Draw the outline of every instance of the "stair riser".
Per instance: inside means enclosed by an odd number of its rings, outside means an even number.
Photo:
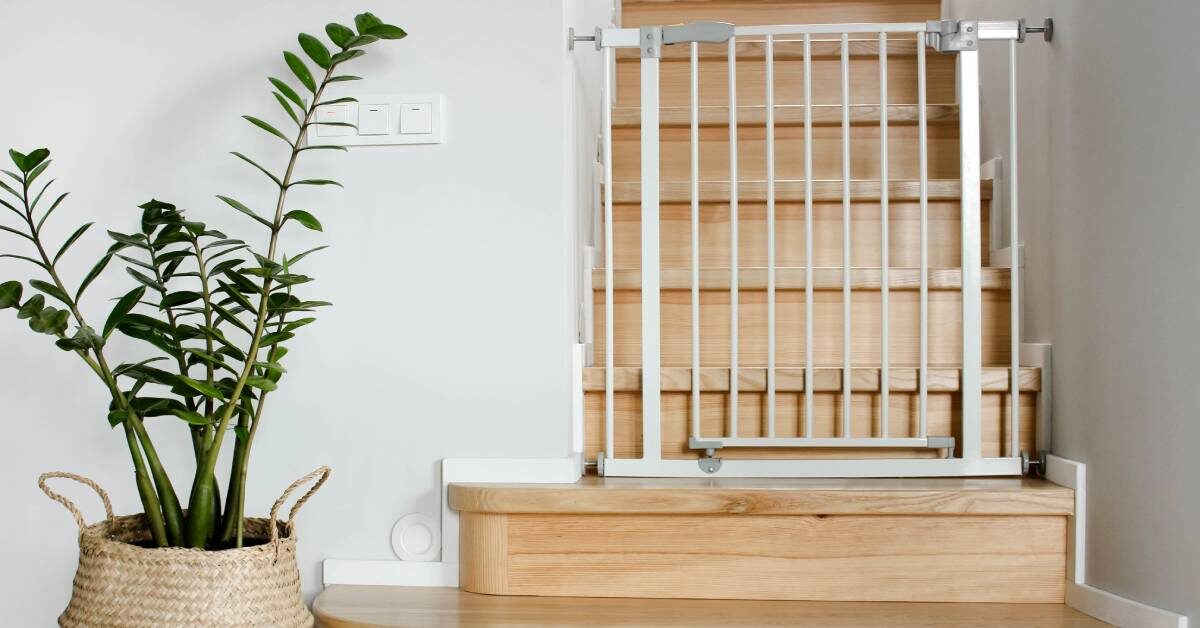
[[[929,201],[927,212],[928,263],[930,268],[958,267],[961,262],[961,239],[960,204],[954,201]],[[889,204],[889,256],[892,267],[920,267],[920,206],[918,202],[897,200]],[[691,266],[691,208],[687,205],[673,203],[660,206],[660,267],[688,270]],[[880,205],[876,202],[855,201],[851,207],[851,267],[879,267],[881,262],[881,238]],[[704,202],[700,209],[700,263],[702,268],[730,268],[730,216],[728,204]],[[813,263],[819,267],[840,267],[842,263],[843,216],[841,202],[813,202]],[[805,208],[803,203],[777,202],[775,210],[775,230],[776,266],[805,266]],[[738,210],[738,266],[767,266],[767,208],[762,203],[740,203]],[[641,251],[641,213],[639,205],[621,203],[613,206],[614,269],[639,268]],[[991,227],[987,202],[980,213],[983,238],[982,265],[990,264],[986,235]]]
[[[721,451],[720,456],[733,459],[810,459],[929,458],[945,456],[945,450],[840,448],[836,449],[762,448],[735,448]],[[662,392],[662,457],[670,459],[697,459],[700,453],[689,448],[691,394],[686,392]],[[615,392],[614,397],[614,452],[617,458],[636,458],[641,456],[641,392]],[[1009,455],[1009,396],[1005,393],[983,393],[981,418],[982,450],[985,457]],[[927,415],[928,434],[932,436],[955,436],[962,415],[958,393],[929,392]],[[918,399],[915,393],[893,391],[889,397],[889,437],[912,437],[918,434]],[[855,438],[881,435],[879,413],[880,395],[871,393],[855,393],[852,397],[851,433]],[[766,435],[766,394],[759,392],[739,392],[739,437],[753,437]],[[841,436],[841,394],[815,392],[813,408],[814,437]],[[776,437],[803,436],[803,415],[804,395],[800,393],[776,393]],[[598,391],[585,394],[585,455],[591,460],[603,450],[604,394]],[[701,396],[701,434],[712,437],[726,434],[728,429],[728,394],[704,392]],[[1037,420],[1036,393],[1028,392],[1020,394],[1020,449],[1033,452]]]
[[[462,588],[473,592],[514,595],[854,601],[990,602],[1062,602],[1064,591],[1066,516],[854,516],[497,514],[465,512],[462,519]]]
[[[956,125],[938,124],[929,126],[927,132],[929,179],[955,179],[959,177],[958,129]],[[663,128],[660,133],[660,178],[664,181],[690,181],[690,130],[686,128]],[[917,126],[906,125],[889,128],[889,177],[894,180],[919,178],[919,151]],[[879,128],[872,126],[854,126],[850,132],[851,179],[880,179]],[[842,178],[842,141],[840,127],[821,126],[813,129],[813,179],[838,180]],[[804,180],[804,154],[803,127],[788,126],[776,128],[775,157],[776,179]],[[703,128],[700,133],[700,179],[710,181],[729,180],[728,128]],[[741,127],[738,134],[738,175],[741,180],[766,180],[766,159],[765,130],[760,127]],[[640,138],[636,129],[616,129],[613,135],[614,181],[638,181],[641,177]]]
[[[888,103],[893,104],[918,104],[918,71],[916,57],[891,57],[888,61]],[[850,104],[878,104],[880,100],[880,72],[877,58],[857,57],[849,60]],[[926,84],[927,104],[949,104],[955,102],[955,70],[953,57],[927,53]],[[812,60],[812,95],[814,105],[842,104],[842,80],[840,59],[818,58]],[[664,106],[686,106],[691,104],[690,62],[668,61],[660,64],[660,104]],[[774,102],[781,105],[804,104],[803,60],[777,59],[774,65]],[[764,59],[738,59],[736,69],[738,105],[761,105],[765,103],[766,73]],[[701,105],[728,105],[728,62],[705,58],[699,65],[699,97]],[[619,62],[616,77],[617,106],[638,106],[640,102],[640,62]],[[908,40],[916,36],[903,35]]]
[[[928,293],[929,319],[928,364],[948,366],[962,363],[961,294],[955,291],[932,291]],[[690,292],[673,290],[661,292],[661,365],[666,366],[691,366],[691,297]],[[914,291],[892,291],[889,296],[889,355],[891,366],[916,366],[919,362],[919,293]],[[881,364],[881,308],[879,291],[859,290],[851,293],[852,360],[856,367]],[[840,291],[814,291],[813,334],[814,366],[840,366],[842,362],[842,295]],[[701,295],[701,362],[703,366],[729,366],[730,324],[729,292],[704,290]],[[803,366],[805,334],[804,291],[789,290],[776,293],[776,366]],[[638,366],[641,362],[641,309],[640,290],[614,290],[614,366]],[[767,312],[765,291],[742,292],[739,307],[739,363],[744,366],[764,366],[767,361]],[[1008,291],[984,291],[982,305],[982,358],[985,365],[1006,366],[1010,361]],[[603,365],[605,353],[604,294],[595,294],[594,319],[594,343],[597,365]]]

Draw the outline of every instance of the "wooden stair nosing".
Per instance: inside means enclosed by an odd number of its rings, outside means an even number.
[[[957,268],[929,269],[927,286],[928,290],[960,290],[962,285],[962,270]],[[920,269],[893,267],[889,269],[888,285],[890,290],[914,291],[920,288]],[[777,290],[805,290],[806,269],[802,267],[775,267],[775,284]],[[841,290],[843,285],[843,270],[836,267],[813,267],[813,290]],[[882,271],[878,268],[852,268],[850,281],[852,290],[880,290],[882,285]],[[729,290],[731,281],[731,274],[728,268],[701,268],[699,288],[703,290]],[[767,269],[762,267],[742,267],[738,273],[739,290],[758,291],[767,290]],[[663,268],[660,274],[660,286],[662,290],[691,290],[691,269]],[[984,267],[981,274],[981,288],[985,290],[1010,290],[1009,269],[998,267]],[[641,290],[641,269],[613,269],[613,290]],[[605,269],[592,269],[592,286],[594,290],[604,290],[606,285]]]
[[[927,181],[927,200],[932,201],[956,201],[961,199],[961,185],[958,179],[936,179]],[[701,203],[729,203],[731,186],[729,180],[698,182]],[[691,183],[687,181],[662,181],[660,185],[660,203],[689,203],[691,199]],[[887,190],[890,202],[918,201],[920,197],[920,182],[915,180],[891,180]],[[877,201],[881,199],[882,187],[880,180],[850,180],[850,196],[852,201],[861,202]],[[775,198],[777,202],[801,202],[805,200],[806,182],[802,180],[775,180]],[[843,200],[843,182],[839,180],[813,180],[813,202],[839,202]],[[767,182],[762,180],[740,180],[738,187],[738,201],[752,203],[766,202]],[[641,202],[641,181],[636,181],[613,182],[613,203],[628,204]],[[982,201],[989,201],[992,197],[993,181],[984,179],[980,185]]]
[[[776,104],[775,109],[775,123],[776,127],[789,126],[800,126],[804,124],[805,106],[796,104]],[[685,127],[691,124],[691,107],[660,107],[660,127]],[[702,106],[698,108],[698,125],[708,127],[728,125],[728,105]],[[842,123],[842,105],[812,105],[812,121],[814,126],[838,125]],[[873,104],[850,105],[849,122],[854,125],[880,124],[880,106]],[[897,125],[914,124],[918,122],[919,107],[915,105],[894,104],[888,106],[888,123]],[[615,107],[612,112],[613,128],[640,128],[641,107]],[[766,105],[738,105],[737,112],[739,126],[766,125]],[[926,119],[930,124],[953,123],[958,121],[958,106],[948,105],[926,105]]]
[[[958,392],[961,388],[961,367],[929,367],[927,389],[931,392]],[[691,367],[665,366],[661,368],[661,390],[665,392],[691,392]],[[917,393],[919,369],[914,367],[890,367],[889,372],[889,392],[899,394]],[[850,384],[854,393],[879,393],[881,385],[880,367],[853,367]],[[837,393],[842,391],[842,367],[813,367],[813,392]],[[1011,370],[1005,367],[982,367],[981,387],[984,392],[995,393],[1009,392],[1011,388]],[[776,392],[804,392],[805,367],[775,367]],[[730,369],[726,367],[701,367],[701,392],[728,392],[730,388]],[[642,368],[637,366],[614,366],[614,392],[634,392],[642,390]],[[766,367],[738,367],[739,392],[766,392]],[[585,392],[603,392],[605,388],[605,369],[602,365],[583,368],[583,387]],[[1041,388],[1041,369],[1036,367],[1020,367],[1019,384],[1021,392],[1038,392]]]
[[[512,514],[775,515],[957,515],[1066,516],[1074,513],[1074,491],[1044,480],[1031,478],[993,479],[657,479],[603,478],[588,476],[573,484],[518,484],[452,483],[449,488],[449,506],[460,512]]]

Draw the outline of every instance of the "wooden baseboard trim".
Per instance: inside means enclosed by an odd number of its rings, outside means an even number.
[[[1068,606],[1101,620],[1119,626],[1136,626],[1142,628],[1188,628],[1188,617],[1145,604],[1084,584],[1067,581],[1065,601]]]

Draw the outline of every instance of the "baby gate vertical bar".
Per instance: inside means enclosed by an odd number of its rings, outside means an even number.
[[[889,288],[889,270],[890,264],[889,241],[889,188],[888,151],[888,117],[887,34],[881,31],[878,36],[879,45],[880,91],[880,166],[881,194],[880,199],[881,245],[881,359],[880,382],[880,437],[889,438],[890,359],[889,348]]]
[[[1020,431],[1020,388],[1019,384],[1021,329],[1019,245],[1018,150],[1016,59],[1017,40],[1013,39],[1009,42],[1009,142],[1010,164],[1009,214],[1010,308],[1011,373],[1010,394],[1010,439],[1009,456],[1020,456]]]
[[[644,55],[641,60],[641,179],[642,355],[642,432],[642,459],[656,461],[661,459],[661,419],[660,294],[660,200],[659,91],[660,59]]]
[[[774,137],[775,133],[774,108],[774,86],[773,35],[767,35],[765,41],[765,96],[767,204],[767,344],[767,437],[774,438],[776,429],[776,288],[776,272],[775,177]]]
[[[612,98],[613,66],[615,59],[615,48],[604,48],[604,77],[602,99],[602,124],[604,195],[604,203],[605,309],[605,406],[604,421],[605,457],[608,461],[614,458],[614,358],[613,239],[613,221],[612,118]]]
[[[813,438],[813,401],[814,397],[813,342],[813,302],[813,261],[814,257],[813,242],[812,129],[811,52],[811,36],[807,32],[803,36],[804,125],[805,229],[805,334],[804,415],[804,437]]]
[[[842,164],[842,256],[843,336],[842,341],[843,362],[842,385],[842,422],[841,437],[851,438],[852,389],[851,266],[851,194],[849,56],[848,33],[841,33],[841,44]]]
[[[699,101],[699,87],[698,43],[692,42],[690,46],[690,83],[691,111],[690,115],[691,205],[691,312],[692,316],[691,341],[692,366],[691,379],[691,427],[692,437],[699,439],[701,434],[700,309],[699,271],[700,259],[699,253],[700,239],[699,219],[699,117],[698,113]]]
[[[963,343],[962,400],[962,457],[967,460],[982,457],[981,405],[981,241],[980,143],[979,63],[977,50],[958,52],[958,84],[960,115],[961,225],[962,231],[962,339]]]
[[[739,237],[738,196],[737,111],[736,78],[736,37],[731,37],[728,41],[727,65],[728,69],[730,199],[729,203],[730,243],[730,369],[729,396],[729,436],[738,437],[739,343],[739,258],[738,245]]]
[[[919,362],[918,385],[918,436],[925,439],[928,435],[927,424],[928,361],[928,165],[927,142],[926,80],[925,31],[917,33],[918,99],[918,143],[920,235],[919,240]]]

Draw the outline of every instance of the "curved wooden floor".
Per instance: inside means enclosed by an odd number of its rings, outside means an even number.
[[[899,603],[821,602],[527,597],[493,596],[468,593],[449,588],[429,588],[337,585],[326,588],[313,605],[319,628],[478,626],[790,626],[839,628],[881,626],[898,628],[971,626],[979,628],[1022,626],[1053,628],[1079,628],[1109,625],[1060,604]]]

